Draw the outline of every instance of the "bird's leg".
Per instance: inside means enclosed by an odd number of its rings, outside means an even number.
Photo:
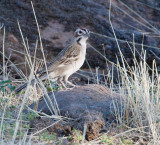
[[[69,81],[68,80],[68,76],[65,76],[64,79],[64,81],[68,84],[73,87],[76,87],[76,85],[75,85]]]
[[[66,90],[67,88],[63,81],[63,78],[60,78],[58,79],[59,81]]]

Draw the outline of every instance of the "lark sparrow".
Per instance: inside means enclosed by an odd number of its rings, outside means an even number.
[[[72,40],[70,45],[61,51],[56,58],[51,61],[47,66],[48,75],[47,77],[46,68],[41,69],[43,70],[38,71],[36,75],[41,79],[39,80],[44,80],[49,78],[50,79],[57,80],[66,88],[65,83],[64,85],[63,81],[71,86],[75,87],[75,85],[68,81],[69,76],[70,76],[78,70],[80,69],[80,68],[83,64],[85,60],[86,54],[86,47],[87,43],[86,42],[90,35],[90,32],[85,28],[81,29],[77,29],[74,34],[73,40]],[[23,89],[27,86],[27,83],[24,84],[24,85],[18,88],[15,92],[17,93]],[[32,80],[32,84],[34,81],[35,80]]]

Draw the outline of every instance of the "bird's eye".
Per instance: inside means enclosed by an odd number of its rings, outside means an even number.
[[[77,33],[82,34],[82,31],[80,31]]]

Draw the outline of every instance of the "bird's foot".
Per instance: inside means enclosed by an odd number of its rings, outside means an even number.
[[[64,89],[67,90],[71,90],[75,88],[76,88],[80,87],[76,85],[73,87],[68,88],[68,87]]]
[[[67,81],[65,82],[71,86],[73,87],[71,89],[80,87],[77,85],[75,85],[69,81]]]
[[[79,87],[80,86],[75,85],[69,81],[65,81],[65,83],[71,86],[71,88],[66,87],[66,86],[62,80],[60,80],[60,82],[66,91],[67,90],[71,90],[71,89]]]
[[[77,86],[75,85],[69,81],[66,81],[67,85],[68,84],[74,88]]]

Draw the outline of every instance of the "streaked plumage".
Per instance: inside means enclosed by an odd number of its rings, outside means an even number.
[[[88,39],[89,35],[90,32],[85,28],[81,29],[78,29],[75,31],[73,39],[70,45],[64,49],[58,54],[56,58],[51,61],[47,66],[47,68],[49,79],[59,80],[65,88],[65,83],[64,85],[63,80],[67,83],[72,86],[76,86],[75,85],[68,81],[69,76],[76,72],[76,71],[80,69],[80,68],[83,64],[85,60],[86,52],[86,40]],[[37,72],[36,76],[37,76],[42,80],[48,79],[47,78],[46,68],[43,68],[43,69]],[[26,87],[27,85],[27,83],[15,90],[16,93],[20,91]],[[33,81],[34,83],[34,80]]]

